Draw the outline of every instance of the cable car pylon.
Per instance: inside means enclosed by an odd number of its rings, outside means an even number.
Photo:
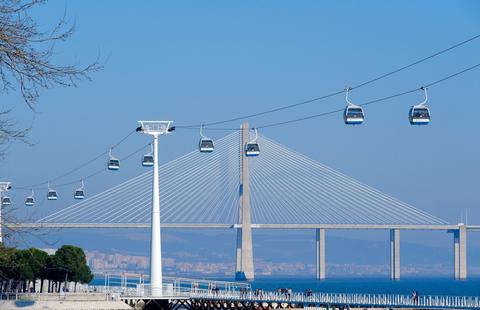
[[[161,237],[160,220],[160,204],[159,181],[158,148],[158,140],[159,136],[171,133],[175,128],[171,127],[172,121],[139,121],[141,126],[136,131],[153,136],[153,171],[152,194],[152,205],[151,228],[151,244],[150,267],[151,297],[161,297],[163,294],[162,271]]]

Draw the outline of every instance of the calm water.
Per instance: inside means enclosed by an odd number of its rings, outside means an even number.
[[[404,278],[398,281],[393,281],[383,278],[336,278],[319,281],[313,279],[303,278],[259,278],[252,282],[252,287],[267,290],[275,290],[280,287],[285,288],[291,288],[295,291],[299,291],[303,292],[307,289],[311,289],[318,292],[357,293],[381,293],[404,294],[410,294],[414,291],[418,291],[420,295],[457,295],[480,296],[480,278],[473,278],[463,281],[456,281],[449,278]],[[104,277],[96,277],[91,284],[100,285],[104,284]],[[119,282],[113,281],[111,285],[119,285]],[[214,279],[221,280],[231,281],[231,279]]]

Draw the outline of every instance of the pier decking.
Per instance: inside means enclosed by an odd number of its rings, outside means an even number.
[[[411,295],[391,294],[363,294],[329,293],[315,292],[311,294],[306,294],[302,292],[293,292],[291,295],[274,291],[252,290],[249,283],[244,282],[232,282],[169,278],[165,281],[162,297],[150,297],[148,284],[138,284],[134,287],[96,287],[96,291],[103,291],[133,306],[139,301],[143,301],[146,305],[152,299],[163,303],[162,308],[175,309],[179,308],[196,309],[273,309],[318,307],[330,309],[366,308],[389,309],[393,308],[402,309],[480,309],[480,296],[440,296],[426,295],[413,299]]]

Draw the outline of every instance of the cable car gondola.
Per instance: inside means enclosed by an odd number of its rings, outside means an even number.
[[[153,148],[152,144],[150,144],[151,149],[150,153],[144,155],[142,161],[142,166],[146,167],[150,167],[154,165]]]
[[[364,119],[364,114],[363,109],[361,106],[353,104],[354,103],[350,102],[348,97],[350,89],[352,88],[348,87],[346,89],[346,95],[345,99],[347,103],[347,106],[345,107],[344,114],[344,120],[345,124],[350,125],[358,125],[363,123]]]
[[[76,189],[74,195],[74,199],[84,199],[85,197],[84,185],[83,180],[81,182],[82,184],[80,188]]]
[[[203,127],[203,126],[204,125],[200,126],[200,135],[201,137],[199,141],[199,151],[203,153],[208,153],[213,152],[214,148],[214,145],[213,140],[203,135],[202,131]]]
[[[260,153],[260,151],[258,143],[257,144],[258,134],[256,127],[254,130],[255,132],[255,138],[249,142],[245,145],[245,156],[250,157],[258,156]]]
[[[411,125],[428,125],[431,119],[430,111],[427,105],[426,104],[428,99],[427,88],[425,87],[420,87],[422,88],[420,89],[424,91],[425,98],[423,102],[417,105],[412,106],[409,111],[409,121]]]
[[[108,166],[108,170],[119,170],[120,168],[120,161],[116,158],[112,156],[112,148],[110,148],[109,155]]]
[[[47,196],[47,200],[57,200],[58,198],[57,192],[51,188],[50,187],[49,182],[48,184],[48,189]]]
[[[26,198],[25,203],[26,206],[34,206],[34,192],[32,188],[31,193],[31,195]]]
[[[11,198],[7,196],[5,196],[2,198],[1,205],[5,207],[6,206],[12,205],[11,204]]]

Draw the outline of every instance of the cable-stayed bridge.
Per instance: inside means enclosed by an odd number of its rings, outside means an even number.
[[[263,136],[259,136],[257,141],[262,153],[256,157],[245,157],[244,146],[250,140],[248,124],[244,124],[242,129],[215,141],[215,151],[210,153],[191,152],[170,162],[158,167],[162,227],[193,228],[237,228],[236,274],[239,279],[254,279],[254,273],[251,229],[272,228],[295,229],[311,229],[316,231],[317,278],[325,279],[325,229],[369,229],[390,230],[391,244],[391,279],[400,279],[400,230],[441,230],[452,232],[454,237],[454,274],[457,279],[466,279],[466,230],[479,228],[462,224],[454,225],[364,184]],[[103,228],[135,228],[150,227],[152,222],[152,193],[153,171],[148,171],[114,187],[43,218],[34,223],[22,223],[22,227]]]
[[[357,181],[260,135],[258,141],[261,148],[261,155],[250,160],[250,176],[251,216],[253,225],[297,224],[380,225],[384,224],[405,225],[445,225],[446,222]],[[240,176],[239,171],[239,133],[233,133],[215,142],[215,152],[207,154],[194,151],[160,167],[160,192],[162,224],[178,224],[211,226],[224,225],[231,226],[239,223]],[[133,225],[151,225],[151,195],[152,171],[148,171],[117,186],[39,220],[39,223],[58,224],[65,226],[82,224],[96,226],[114,223],[117,227]]]

